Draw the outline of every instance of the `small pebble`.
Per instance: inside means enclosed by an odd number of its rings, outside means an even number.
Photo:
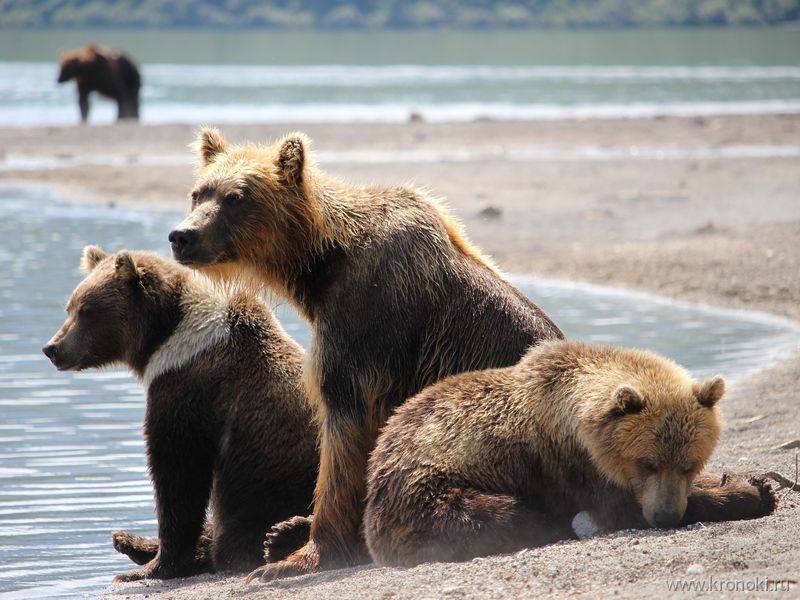
[[[699,575],[704,573],[705,569],[701,564],[693,564],[686,568],[686,575]]]
[[[592,519],[589,513],[585,511],[580,512],[574,517],[571,525],[573,530],[579,539],[585,539],[596,535],[599,533],[599,529]]]
[[[499,219],[502,215],[502,210],[496,207],[492,206],[487,206],[478,213],[479,216],[485,219],[492,219],[490,220]]]
[[[454,586],[450,587],[446,587],[441,589],[441,594],[444,595],[448,595],[455,594],[459,592],[459,588]]]

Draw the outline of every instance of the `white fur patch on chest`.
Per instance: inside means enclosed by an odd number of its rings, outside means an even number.
[[[182,367],[203,351],[227,339],[230,334],[230,324],[228,320],[228,302],[226,296],[210,292],[207,286],[195,282],[194,286],[189,286],[182,302],[183,318],[173,333],[154,353],[149,360],[142,377],[143,384],[147,387],[159,376],[167,372]]]

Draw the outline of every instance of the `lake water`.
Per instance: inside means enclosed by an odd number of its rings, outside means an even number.
[[[63,321],[63,304],[81,277],[77,266],[83,245],[96,242],[109,251],[125,247],[167,252],[166,234],[180,218],[179,214],[137,212],[93,206],[83,207],[58,203],[46,189],[0,186],[0,499],[0,596],[26,598],[62,596],[79,597],[96,593],[109,584],[113,575],[132,566],[112,549],[109,532],[121,527],[152,535],[156,528],[151,487],[146,473],[141,426],[145,401],[139,384],[120,369],[59,374],[39,350]],[[517,284],[553,317],[569,336],[597,342],[650,348],[672,357],[702,377],[718,372],[732,378],[768,363],[800,342],[800,329],[780,319],[752,313],[706,309],[639,294],[631,294],[589,286],[516,278]],[[301,343],[308,344],[308,330],[285,305],[277,311],[287,330]]]
[[[4,31],[0,39],[0,124],[74,124],[78,117],[74,85],[56,85],[58,52],[94,41],[125,48],[142,63],[144,81],[142,118],[146,122],[294,122],[406,121],[412,108],[433,122],[482,119],[548,119],[584,117],[800,112],[800,29],[690,30],[656,31],[355,32],[69,31]],[[95,98],[91,121],[108,123],[116,116],[113,104]]]

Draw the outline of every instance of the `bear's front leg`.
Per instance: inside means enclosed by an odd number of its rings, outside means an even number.
[[[368,453],[374,445],[375,435],[366,424],[363,415],[344,414],[329,412],[324,418],[321,428],[322,437],[321,441],[320,468],[315,491],[315,509],[310,528],[310,538],[306,544],[279,562],[266,564],[249,575],[247,581],[258,579],[265,582],[280,578],[366,563],[369,559],[366,546],[359,531],[364,510],[365,484]]]
[[[91,89],[86,85],[79,82],[78,85],[78,100],[82,123],[87,123],[89,114],[89,96]]]
[[[142,567],[117,576],[113,581],[122,582],[150,578],[164,579],[191,575],[210,570],[207,561],[198,556],[198,548],[205,522],[205,515],[211,491],[214,459],[213,442],[203,431],[192,417],[197,408],[190,398],[175,399],[172,393],[159,394],[150,387],[145,421],[148,461],[154,488],[158,528],[158,550],[156,556]]]
[[[699,522],[744,520],[758,518],[771,514],[776,508],[777,500],[772,488],[765,478],[758,476],[751,477],[725,474],[721,475],[702,473],[692,482],[687,500],[687,506],[682,523],[686,525]]]

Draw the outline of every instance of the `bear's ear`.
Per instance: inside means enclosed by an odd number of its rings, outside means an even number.
[[[219,154],[225,152],[228,146],[227,142],[219,130],[211,127],[203,127],[196,140],[191,146],[197,153],[202,166],[208,165]]]
[[[106,252],[96,245],[87,245],[83,250],[80,263],[80,267],[82,272],[87,275],[97,266],[97,264],[107,257]]]
[[[614,406],[611,412],[619,416],[634,414],[641,412],[644,407],[644,400],[639,391],[635,388],[627,384],[623,384],[616,389],[613,396],[613,400]]]
[[[283,138],[279,145],[278,157],[276,161],[279,177],[286,183],[290,185],[301,185],[303,178],[303,173],[307,158],[307,149],[311,142],[306,135],[301,133],[292,133]]]
[[[715,406],[725,393],[725,381],[721,376],[717,375],[701,383],[695,383],[693,387],[693,392],[698,402],[703,406],[710,409]]]
[[[115,265],[117,277],[126,282],[133,282],[139,278],[139,273],[133,258],[130,253],[126,251],[122,251],[117,254],[115,262]]]

